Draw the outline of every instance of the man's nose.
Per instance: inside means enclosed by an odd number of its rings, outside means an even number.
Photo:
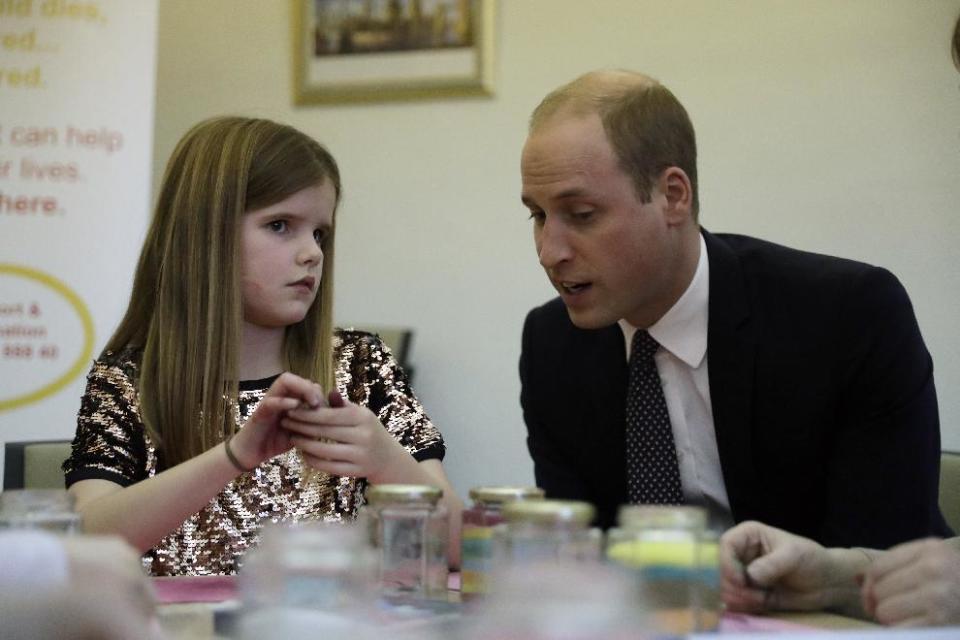
[[[568,240],[566,232],[561,225],[555,223],[548,218],[537,233],[536,244],[540,264],[546,269],[552,268],[569,259],[572,253]]]

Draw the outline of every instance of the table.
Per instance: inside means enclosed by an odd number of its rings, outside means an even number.
[[[814,628],[834,630],[865,629],[879,629],[884,627],[875,623],[826,612],[780,612],[763,617]]]
[[[231,617],[239,607],[236,578],[232,576],[200,576],[184,578],[153,578],[154,585],[160,605],[158,614],[160,625],[169,638],[186,640],[228,638],[215,632],[216,622]],[[824,612],[786,612],[760,616],[737,614],[725,614],[722,628],[724,632],[767,632],[824,630],[881,629],[877,624]],[[456,587],[458,575],[451,578],[451,585]]]
[[[215,622],[218,612],[228,611],[237,607],[238,592],[236,576],[194,576],[196,577],[153,578],[154,589],[159,603],[158,616],[161,628],[170,639],[226,638],[215,633]]]

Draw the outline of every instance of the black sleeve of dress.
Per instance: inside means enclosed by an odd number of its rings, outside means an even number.
[[[390,350],[378,336],[366,332],[345,330],[339,332],[340,344],[338,351],[339,363],[337,374],[337,385],[350,401],[367,407],[375,414],[388,431],[418,461],[433,459],[442,460],[445,454],[445,446],[441,433],[431,421],[410,387],[408,377]]]
[[[70,457],[62,464],[67,487],[80,480],[101,479],[128,486],[147,477],[147,454],[135,380],[135,366],[130,360],[121,359],[96,360],[87,377],[87,384],[78,415],[76,432]]]

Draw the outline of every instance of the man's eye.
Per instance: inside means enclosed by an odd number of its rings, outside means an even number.
[[[288,223],[284,220],[276,220],[268,223],[267,226],[270,229],[275,232],[280,233],[287,231],[288,227]]]
[[[545,215],[543,211],[535,210],[530,211],[529,219],[533,220],[536,222],[543,222]]]
[[[585,222],[591,219],[595,211],[591,210],[589,211],[584,211],[574,212],[570,214],[573,219],[578,222]]]

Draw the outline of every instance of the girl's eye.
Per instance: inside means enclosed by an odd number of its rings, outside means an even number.
[[[318,230],[314,230],[313,235],[315,241],[318,245],[322,243],[325,239],[326,235],[325,231],[321,229],[316,229]]]
[[[288,228],[288,223],[284,220],[276,220],[268,223],[267,227],[273,231],[279,233],[284,233]]]

